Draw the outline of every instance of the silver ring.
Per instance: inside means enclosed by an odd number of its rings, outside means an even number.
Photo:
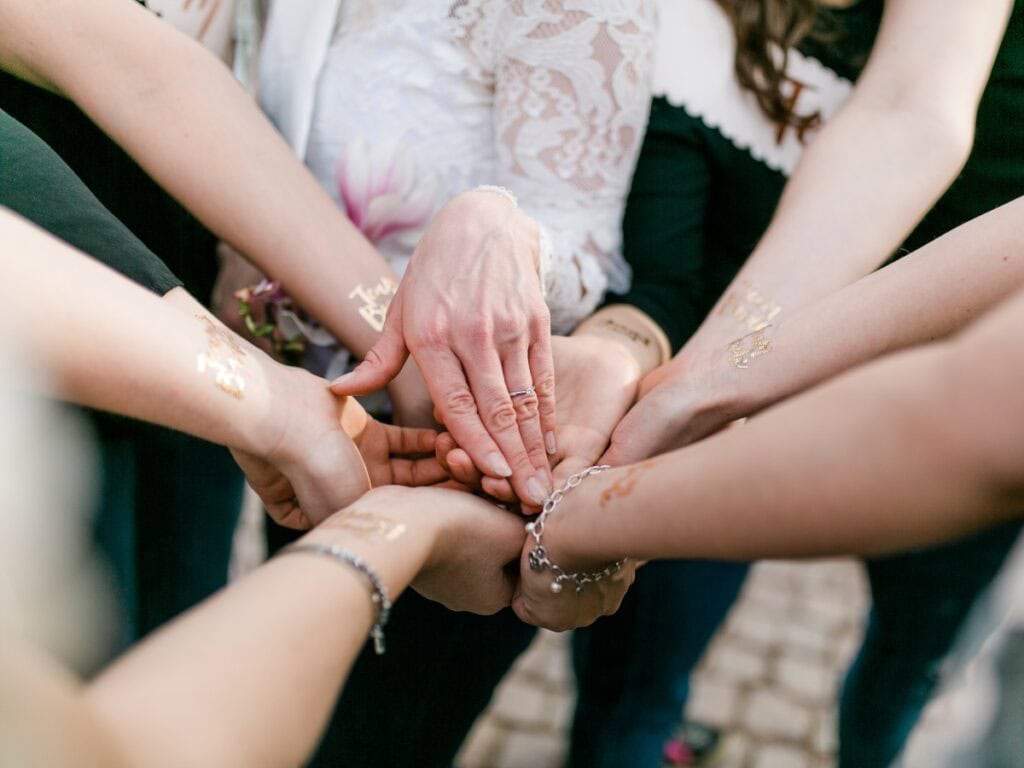
[[[531,385],[524,389],[512,391],[509,392],[510,397],[513,398],[520,396],[535,395],[535,388]]]

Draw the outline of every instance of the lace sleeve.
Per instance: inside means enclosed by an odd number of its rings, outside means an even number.
[[[552,265],[546,277],[547,298],[555,332],[566,333],[594,310],[608,287],[620,293],[629,287],[629,270],[621,255],[621,221],[623,206],[646,121],[650,98],[649,78],[653,40],[653,13],[649,0],[514,0],[503,3],[494,54],[495,99],[494,128],[498,162],[496,182],[514,191],[524,209],[546,228],[552,243]]]

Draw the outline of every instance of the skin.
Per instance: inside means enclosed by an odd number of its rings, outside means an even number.
[[[332,396],[325,381],[298,369],[281,366],[222,326],[185,292],[177,288],[161,300],[119,275],[70,248],[17,217],[0,209],[0,239],[6,244],[0,262],[17,290],[10,299],[14,315],[24,319],[27,341],[53,373],[62,397],[70,401],[168,426],[228,446],[277,521],[292,527],[308,527],[362,495],[373,482],[437,483],[447,477],[434,458],[420,458],[434,449],[434,432],[381,425],[368,417],[354,400]],[[245,384],[240,398],[218,386],[213,370],[197,371],[198,357],[211,354],[210,328],[235,345],[230,353]],[[89,334],[71,334],[66,329],[88,327]]]
[[[221,62],[200,45],[136,4],[122,0],[55,0],[42,15],[32,0],[0,0],[0,68],[66,96],[84,111],[143,168],[211,230],[265,272],[282,282],[298,302],[359,357],[366,354],[380,334],[361,318],[355,302],[335,300],[361,285],[375,285],[383,278],[397,279],[387,262],[340,211]],[[423,382],[411,365],[388,387],[407,423],[430,424],[431,405]]]
[[[715,384],[714,376],[704,379],[706,362],[748,330],[722,309],[731,297],[745,292],[752,285],[781,308],[779,321],[873,271],[894,251],[955,178],[970,152],[978,105],[1013,4],[1007,0],[966,4],[951,0],[894,0],[886,3],[880,32],[869,60],[847,104],[815,137],[790,179],[768,230],[715,309],[676,357],[645,380],[641,399],[617,428],[613,439],[616,461],[636,461],[678,445],[681,429],[687,433],[682,442],[695,439],[717,426],[705,413],[714,403],[694,403],[694,375],[699,379],[698,387]]]
[[[292,554],[277,557],[147,638],[84,687],[51,659],[15,639],[5,637],[0,652],[6,690],[19,705],[4,716],[2,724],[12,726],[1,751],[23,756],[22,764],[163,768],[211,765],[252,768],[302,765],[309,759],[351,665],[364,644],[374,614],[365,580],[351,568],[320,555]],[[414,499],[406,489],[390,487],[371,491],[357,503],[366,517],[402,523],[403,536],[387,541],[355,534],[340,522],[346,509],[301,539],[339,545],[369,563],[395,600],[409,583],[454,607],[472,605],[494,610],[509,599],[512,584],[504,566],[517,557],[523,533],[515,518],[464,493],[432,489]],[[430,504],[431,514],[422,514],[422,503]]]
[[[586,481],[566,498],[546,527],[544,543],[552,560],[568,570],[589,570],[624,556],[641,559],[680,558],[748,559],[856,554],[876,556],[948,541],[1019,516],[1024,500],[1024,452],[1018,431],[1024,417],[1024,349],[1019,343],[1019,330],[1024,319],[1024,294],[1020,292],[960,335],[870,363],[778,406],[742,426],[641,464],[615,469]],[[524,564],[514,610],[541,624],[550,621],[561,627],[568,596],[544,592],[551,575],[533,573]]]

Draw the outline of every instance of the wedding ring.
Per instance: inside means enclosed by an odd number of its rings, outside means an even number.
[[[510,397],[513,398],[520,396],[535,395],[535,388],[531,385],[524,389],[512,391],[509,392]]]

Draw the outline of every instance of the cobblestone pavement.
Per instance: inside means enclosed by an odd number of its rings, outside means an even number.
[[[859,642],[867,599],[861,568],[850,560],[832,560],[808,563],[764,562],[755,566],[739,600],[695,674],[688,713],[692,718],[721,728],[725,737],[716,768],[825,768],[834,764],[835,732],[834,702],[841,676]],[[568,636],[542,633],[500,686],[488,711],[479,720],[459,755],[458,768],[558,768],[564,758],[567,726],[572,711],[574,692],[567,657]]]

